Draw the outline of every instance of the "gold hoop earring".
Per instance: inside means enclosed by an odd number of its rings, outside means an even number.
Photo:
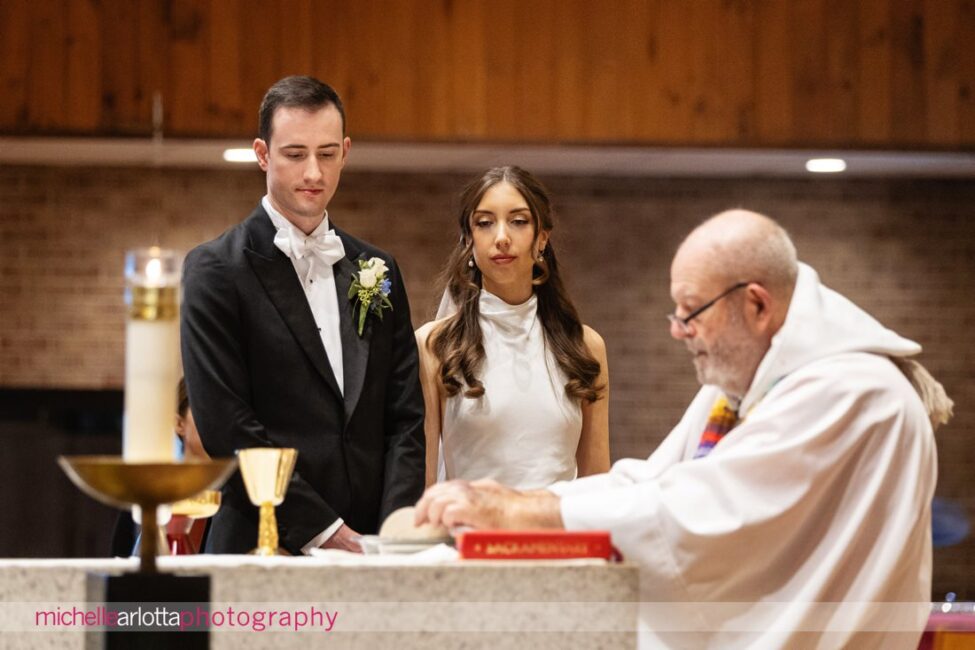
[[[539,254],[538,258],[535,260],[534,267],[538,268],[539,272],[537,276],[533,277],[532,281],[532,285],[537,286],[543,285],[548,280],[550,275],[547,261],[545,260],[543,255]]]

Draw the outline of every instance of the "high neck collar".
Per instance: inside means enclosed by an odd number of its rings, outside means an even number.
[[[537,296],[533,293],[529,299],[519,305],[512,305],[486,290],[482,288],[479,300],[479,310],[481,317],[493,323],[500,328],[510,332],[526,332],[531,329],[536,317],[537,309]]]

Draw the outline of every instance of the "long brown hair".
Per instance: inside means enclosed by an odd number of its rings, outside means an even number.
[[[536,241],[541,232],[551,233],[553,226],[553,211],[547,190],[533,175],[516,165],[491,168],[462,191],[459,218],[460,237],[458,245],[449,256],[442,276],[448,292],[458,311],[443,322],[429,338],[427,344],[440,363],[439,374],[441,382],[448,396],[454,396],[462,390],[465,397],[476,398],[484,394],[484,386],[477,376],[485,355],[479,319],[479,302],[482,280],[480,269],[468,265],[473,256],[473,239],[471,217],[486,192],[495,185],[505,181],[518,190],[528,204],[534,224]],[[540,260],[536,260],[533,270],[534,291],[537,298],[537,313],[543,328],[546,344],[551,346],[556,361],[568,380],[564,388],[569,396],[594,402],[602,396],[604,386],[597,384],[601,366],[585,345],[582,325],[577,312],[564,287],[553,245],[550,240]]]

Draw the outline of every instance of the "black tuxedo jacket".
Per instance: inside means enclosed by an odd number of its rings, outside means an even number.
[[[373,533],[392,510],[416,502],[424,488],[424,408],[418,373],[418,358],[407,297],[399,269],[391,256],[337,229],[347,256],[334,265],[343,352],[344,396],[339,390],[309,306],[291,260],[272,244],[276,230],[261,205],[242,223],[190,252],[184,264],[181,327],[182,354],[190,405],[205,448],[212,457],[231,457],[237,449],[262,446],[297,448],[297,465],[284,502],[276,509],[281,546],[294,554],[339,517],[359,533]],[[223,503],[212,524],[206,550],[221,553],[242,553],[256,547],[258,508],[250,503],[238,471],[223,488]],[[347,294],[358,259],[382,257],[390,270],[392,311],[385,310],[382,320],[370,313],[360,338]]]

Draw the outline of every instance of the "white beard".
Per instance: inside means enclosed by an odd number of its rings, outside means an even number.
[[[766,351],[762,341],[752,338],[745,329],[743,320],[738,310],[733,310],[729,316],[725,333],[710,344],[704,357],[695,355],[694,362],[698,381],[703,385],[716,385],[728,395],[740,398],[744,396],[749,387],[755,371]]]

